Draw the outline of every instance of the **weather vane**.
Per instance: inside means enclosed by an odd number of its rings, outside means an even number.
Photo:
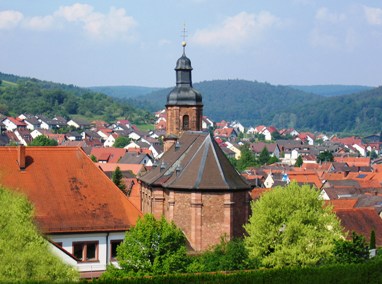
[[[183,49],[183,53],[185,53],[186,42],[187,32],[186,28],[186,24],[185,23],[182,31],[182,36],[183,40],[182,43]]]

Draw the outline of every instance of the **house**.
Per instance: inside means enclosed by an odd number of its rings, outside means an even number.
[[[109,148],[92,148],[90,155],[96,156],[95,157],[99,163],[117,163],[125,154],[127,149],[119,148],[107,147]]]
[[[7,117],[2,121],[7,131],[13,131],[20,128],[26,128],[27,124],[22,121],[19,119],[11,117]]]
[[[90,128],[90,124],[91,125],[89,122],[82,119],[76,118],[77,119],[72,119],[67,122],[67,125],[71,126],[77,129],[83,129]]]
[[[224,144],[226,148],[233,152],[234,154],[234,158],[236,159],[240,159],[241,155],[241,153],[240,146],[237,144],[236,143],[234,144],[227,141]],[[225,151],[226,155],[229,154],[231,154],[227,151]],[[222,145],[219,144],[222,148],[223,149]]]
[[[214,130],[214,135],[215,137],[219,137],[229,139],[236,138],[238,135],[234,128],[230,128],[226,127],[227,128],[218,128]]]
[[[82,139],[82,135],[79,133],[75,131],[71,131],[73,132],[69,132],[65,134],[66,139],[70,141],[81,141]]]
[[[153,161],[150,155],[147,154],[140,151],[136,152],[127,152],[118,162],[118,163],[123,164],[140,164],[150,167],[153,165]]]
[[[211,119],[206,116],[203,116],[202,123],[202,129],[206,130],[213,129],[214,125],[214,123]]]
[[[36,129],[40,128],[40,124],[41,124],[37,117],[33,115],[25,114],[26,115],[22,115],[18,116],[18,119],[22,120],[25,124],[26,122],[26,128],[32,131]]]
[[[35,222],[40,231],[45,235],[47,239],[55,244],[65,256],[64,261],[75,265],[83,277],[96,277],[105,270],[107,265],[115,262],[116,247],[124,238],[125,232],[135,225],[141,213],[86,155],[80,148],[66,147],[20,147],[0,147],[0,183],[10,189],[24,194],[33,205],[35,212]]]
[[[244,133],[245,129],[243,125],[239,122],[235,121],[231,123],[230,122],[230,127],[234,128],[237,133]]]
[[[14,134],[15,134],[19,141],[19,144],[26,146],[33,140],[29,130],[25,128],[19,128],[15,130],[14,129]]]
[[[296,138],[296,140],[299,140],[303,142],[308,144],[309,145],[314,145],[315,137],[315,135],[309,132],[301,132]]]
[[[272,139],[272,134],[278,132],[278,130],[273,126],[269,126],[262,130],[259,134],[263,134],[265,138],[266,141],[271,141]]]
[[[116,140],[120,135],[114,132],[115,133],[111,133],[107,138],[104,143],[103,142],[104,147],[113,147],[114,144]]]
[[[382,220],[380,216],[379,217],[374,208],[353,208],[351,209],[336,209],[335,212],[346,232],[348,232],[348,239],[351,239],[351,233],[354,232],[361,235],[365,237],[366,242],[370,242],[371,231],[374,230],[375,234],[376,246],[381,248],[382,244]]]
[[[255,154],[258,155],[262,152],[265,147],[270,155],[270,156],[278,158],[280,157],[280,150],[277,144],[278,143],[271,143],[258,142],[254,143],[251,143],[250,146],[251,151]]]

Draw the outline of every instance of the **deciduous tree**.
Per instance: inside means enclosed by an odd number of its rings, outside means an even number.
[[[250,257],[259,262],[266,267],[303,266],[316,264],[332,255],[334,245],[334,241],[339,239],[342,234],[340,223],[330,207],[324,205],[324,201],[319,198],[319,192],[306,185],[300,187],[295,181],[284,187],[277,187],[271,191],[266,193],[257,201],[251,204],[252,212],[249,223],[244,226],[248,234],[245,239],[245,243]]]
[[[186,243],[186,239],[182,231],[172,223],[167,222],[163,216],[160,220],[156,220],[152,214],[147,214],[138,220],[136,225],[127,232],[124,240],[117,249],[117,259],[122,271],[116,271],[111,266],[105,274],[104,278],[109,278],[116,274],[117,276],[136,275],[150,275],[165,274],[185,271],[187,264]]]
[[[116,138],[114,143],[113,146],[113,147],[118,148],[123,148],[130,143],[131,139],[127,137],[121,136],[120,136]]]
[[[49,249],[47,241],[40,235],[33,222],[33,210],[32,206],[24,197],[17,195],[0,186],[0,282],[5,282],[9,283],[14,282],[47,281],[47,282],[58,281],[72,281],[78,278],[77,272],[72,268],[62,263],[57,257],[53,255]]]
[[[32,140],[34,141],[32,141],[30,144],[30,146],[57,146],[58,144],[56,140],[52,139],[49,138],[43,135],[41,135]]]

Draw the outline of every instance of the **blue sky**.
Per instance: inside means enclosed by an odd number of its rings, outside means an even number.
[[[382,85],[382,1],[322,0],[168,0],[158,1],[152,0],[128,1],[114,0],[102,1],[0,0],[0,71],[8,73],[81,86],[127,85],[169,87],[175,85],[175,62],[182,55],[181,38],[184,23],[187,30],[187,43],[186,54],[192,61],[194,82],[217,79],[242,79],[279,84],[353,84],[375,86]]]

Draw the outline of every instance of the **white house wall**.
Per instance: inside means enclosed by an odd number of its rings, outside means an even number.
[[[73,253],[73,242],[85,242],[98,241],[98,261],[90,262],[77,262],[75,265],[76,269],[81,272],[102,271],[106,270],[106,266],[111,263],[111,249],[110,242],[114,240],[123,240],[126,232],[111,232],[109,233],[99,233],[77,234],[73,234],[51,235],[49,237],[52,241],[58,243],[62,243],[62,247],[71,254]],[[72,259],[62,258],[63,261],[68,264],[73,264]]]

